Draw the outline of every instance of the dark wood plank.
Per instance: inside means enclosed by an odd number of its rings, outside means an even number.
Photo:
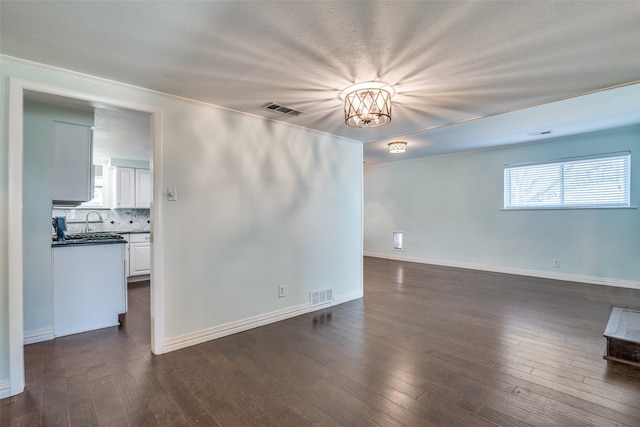
[[[204,408],[199,400],[194,398],[188,385],[183,380],[179,374],[172,370],[159,373],[158,378],[167,392],[167,394],[176,404],[187,420],[189,424],[194,425],[196,424],[210,426],[220,426],[211,415]]]
[[[97,416],[91,395],[89,379],[84,375],[66,377],[66,381],[68,397],[68,405],[70,425],[95,426],[99,425]]]
[[[150,354],[149,282],[129,286],[129,310],[124,328],[110,328],[25,346],[26,390],[21,395],[0,401],[1,426],[40,425],[89,426],[93,425],[332,426],[499,426],[640,426],[640,368],[604,361],[604,329],[613,307],[640,308],[640,291],[377,259],[365,258],[365,298],[160,356]]]
[[[64,375],[64,369],[58,369],[60,370],[50,371],[44,374],[42,394],[42,410],[40,416],[40,422],[44,425],[61,426],[70,424],[68,405],[68,393],[66,379]]]

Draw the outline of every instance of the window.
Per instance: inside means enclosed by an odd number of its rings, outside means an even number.
[[[630,207],[630,152],[622,152],[537,163],[506,165],[504,171],[504,209],[567,208],[593,208]]]
[[[92,200],[82,203],[80,207],[105,207],[104,192],[104,169],[103,165],[92,164],[93,176],[93,196]]]

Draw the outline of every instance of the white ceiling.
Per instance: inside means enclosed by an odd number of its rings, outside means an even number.
[[[365,161],[370,164],[463,150],[473,150],[640,123],[640,1],[311,1],[89,2],[18,2],[0,1],[0,53],[190,98],[364,142]],[[376,129],[354,129],[345,124],[339,92],[349,85],[369,80],[387,82],[395,87],[391,124]],[[260,108],[271,100],[304,112],[298,117],[286,116]],[[407,140],[410,149],[403,155],[389,155],[385,149],[387,141]],[[552,129],[551,134],[535,138],[528,134]]]
[[[112,159],[123,159],[149,162],[151,158],[150,114],[111,106],[98,103],[31,91],[27,91],[24,96],[30,100],[77,110],[94,112],[93,145],[93,164],[107,164]]]
[[[111,159],[121,159],[147,161],[151,161],[150,130],[150,115],[146,113],[104,107],[95,109],[93,148],[94,146],[93,158],[94,164],[106,163]]]

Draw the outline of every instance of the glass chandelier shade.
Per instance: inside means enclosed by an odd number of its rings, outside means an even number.
[[[388,149],[390,153],[402,153],[406,151],[407,143],[405,142],[401,142],[397,141],[399,142],[393,142],[386,144],[388,145]]]
[[[345,112],[345,123],[350,126],[363,128],[380,126],[389,123],[391,119],[391,95],[387,90],[376,88],[365,88],[348,93],[345,98],[344,110]]]

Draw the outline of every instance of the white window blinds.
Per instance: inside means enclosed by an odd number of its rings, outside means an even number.
[[[504,209],[555,208],[585,208],[630,207],[630,152],[624,152],[552,161],[543,163],[510,165],[504,167]]]

